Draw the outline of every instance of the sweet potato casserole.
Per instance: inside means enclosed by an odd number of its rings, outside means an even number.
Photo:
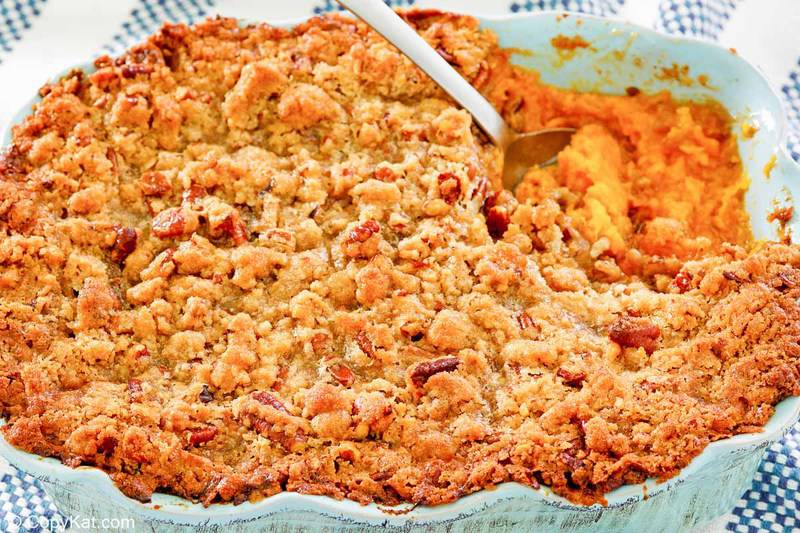
[[[556,125],[580,128],[554,167],[530,169],[515,196],[499,188],[501,154],[444,93],[385,41],[358,22],[334,16],[314,19],[290,31],[263,25],[240,28],[233,19],[210,20],[195,26],[171,25],[119,58],[100,57],[92,74],[75,71],[41,91],[42,101],[20,126],[0,163],[0,409],[5,439],[23,450],[105,470],[126,495],[145,501],[158,489],[206,503],[251,500],[287,490],[366,502],[438,504],[505,481],[545,486],[575,502],[593,503],[621,484],[674,475],[711,441],[760,428],[783,397],[800,393],[800,248],[789,243],[753,243],[742,199],[746,186],[729,115],[718,104],[676,101],[668,93],[580,94],[540,84],[536,74],[513,66],[492,35],[467,16],[410,11],[405,18],[521,131]]]

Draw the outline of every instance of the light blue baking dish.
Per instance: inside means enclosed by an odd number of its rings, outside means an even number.
[[[0,454],[20,469],[38,478],[66,516],[134,519],[137,531],[247,532],[269,530],[304,531],[409,529],[416,526],[445,531],[512,530],[648,532],[686,530],[727,512],[748,486],[766,447],[786,433],[800,416],[800,397],[785,399],[761,433],[741,435],[711,444],[677,476],[661,484],[649,479],[644,485],[623,486],[607,495],[608,506],[577,506],[551,493],[546,487],[534,489],[510,482],[442,506],[393,509],[391,513],[376,505],[362,506],[354,502],[285,492],[255,503],[204,507],[170,495],[155,494],[151,503],[143,504],[121,495],[104,472],[88,467],[72,469],[55,460],[38,457],[13,448],[0,437]],[[756,238],[777,239],[777,227],[767,221],[767,214],[777,205],[791,204],[800,193],[800,168],[785,152],[786,118],[779,99],[759,71],[732,52],[704,42],[668,37],[635,25],[607,19],[544,12],[540,13],[481,18],[482,25],[498,34],[502,46],[531,51],[514,57],[516,63],[539,70],[545,83],[585,90],[621,93],[630,85],[646,91],[670,90],[679,98],[713,98],[725,105],[739,123],[749,123],[759,129],[752,138],[738,140],[744,166],[752,183],[745,199]],[[567,61],[550,46],[550,40],[558,34],[583,36],[593,46],[579,50]],[[657,75],[673,65],[687,65],[692,80]],[[16,123],[31,111],[28,105],[17,117]],[[775,163],[768,176],[764,170],[771,161]],[[11,141],[7,130],[2,138],[5,145]],[[798,226],[794,218],[788,225],[790,231]]]

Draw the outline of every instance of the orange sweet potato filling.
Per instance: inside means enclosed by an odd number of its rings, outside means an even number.
[[[492,100],[507,113],[513,126],[523,131],[565,126],[579,128],[570,146],[559,154],[557,166],[531,169],[517,193],[519,200],[564,196],[565,189],[577,195],[566,199],[566,211],[589,240],[607,239],[610,252],[627,264],[624,258],[630,248],[636,248],[647,254],[685,259],[716,249],[724,242],[747,245],[752,239],[743,200],[748,181],[744,178],[735,138],[731,133],[731,117],[718,103],[676,102],[667,92],[651,95],[635,91],[629,96],[578,93],[540,84],[536,73],[513,68],[501,56],[495,65],[496,80],[484,89]]]

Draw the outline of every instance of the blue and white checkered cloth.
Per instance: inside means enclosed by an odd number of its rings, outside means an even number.
[[[217,14],[252,19],[281,20],[338,10],[335,0],[294,0],[287,2],[250,0],[0,0],[0,80],[15,80],[0,85],[0,126],[4,125],[46,79],[41,76],[87,60],[91,54],[120,52],[167,21],[193,22]],[[800,0],[460,0],[384,0],[394,7],[441,7],[485,14],[545,10],[568,10],[602,16],[622,17],[667,33],[688,35],[715,41],[738,50],[740,54],[759,65],[783,95],[789,116],[790,128],[788,146],[793,157],[800,162]],[[800,531],[800,428],[799,424],[781,441],[769,447],[751,485],[728,516],[721,528],[736,532],[781,531]],[[64,521],[51,501],[33,478],[3,463],[0,458],[0,532],[60,530]],[[22,525],[9,521],[12,516],[25,518]]]
[[[36,480],[29,475],[19,471],[9,465],[0,476],[0,531],[7,533],[14,533],[18,531],[55,532],[64,528],[58,526],[65,524],[65,518],[60,514],[55,506]]]

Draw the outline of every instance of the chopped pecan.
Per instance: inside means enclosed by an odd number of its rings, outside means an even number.
[[[487,196],[484,202],[483,211],[486,218],[486,224],[490,235],[495,239],[500,239],[507,230],[510,222],[510,215],[507,208],[501,205],[497,205],[500,193],[494,192]]]
[[[561,452],[560,457],[561,461],[566,465],[573,471],[580,469],[584,466],[584,462],[576,457],[570,452]]]
[[[142,271],[142,279],[148,279],[156,277],[167,278],[176,270],[176,264],[174,258],[174,248],[167,248],[160,253],[153,259],[148,267]]]
[[[199,394],[198,399],[203,403],[208,403],[213,401],[214,397],[212,393],[211,393],[207,384],[204,384],[202,390]]]
[[[287,365],[279,365],[277,374],[276,379],[271,386],[272,390],[276,391],[280,391],[285,382],[289,369]]]
[[[162,172],[156,171],[150,171],[142,174],[139,180],[139,186],[144,196],[161,196],[172,190],[171,184],[166,176]]]
[[[252,419],[252,426],[258,433],[266,435],[269,433],[273,425],[263,419],[257,418]]]
[[[355,459],[355,455],[353,451],[348,449],[342,449],[344,450],[339,450],[338,455],[338,457],[344,461],[352,463]]]
[[[521,330],[524,330],[535,325],[534,321],[527,313],[523,311],[517,315],[517,321],[519,326]]]
[[[375,481],[384,481],[392,477],[394,473],[384,470],[374,472],[370,473],[370,478]]]
[[[351,243],[357,242],[362,243],[368,240],[374,234],[380,232],[380,225],[374,220],[367,220],[353,229],[347,236],[346,242]]]
[[[198,199],[203,197],[207,195],[207,191],[204,187],[195,184],[191,184],[189,188],[183,191],[182,196],[182,201],[191,205],[195,203]]]
[[[358,345],[365,354],[370,358],[374,358],[375,354],[375,351],[373,343],[364,331],[360,331],[356,334],[355,339]]]
[[[162,239],[179,236],[183,234],[186,221],[183,214],[179,208],[169,208],[162,211],[155,216],[151,222],[151,226],[153,234]]]
[[[103,66],[105,67],[100,67],[91,75],[90,79],[93,85],[100,89],[106,91],[113,85],[119,85],[119,78],[117,74],[110,66]],[[49,86],[44,86],[40,92],[46,90]]]
[[[455,204],[459,199],[461,195],[461,182],[457,176],[449,171],[438,175],[438,187],[441,199],[451,205]]]
[[[268,393],[263,391],[258,391],[260,392],[253,393],[252,397],[256,400],[264,405],[271,406],[277,410],[288,414],[289,412],[283,403],[272,395]]]
[[[118,176],[119,174],[118,157],[116,152],[111,148],[107,148],[106,155],[107,159],[111,162],[112,166],[112,171],[115,176]]]
[[[680,271],[676,276],[674,280],[674,284],[678,289],[680,293],[684,293],[691,289],[692,283],[692,275],[684,271]]]
[[[665,387],[665,383],[659,381],[655,381],[651,378],[647,378],[637,384],[641,388],[649,392],[653,392]]]
[[[212,440],[217,436],[218,430],[215,426],[209,426],[209,427],[197,430],[192,430],[189,436],[189,444],[192,446],[197,446],[203,444]]]
[[[446,357],[444,358],[423,362],[417,365],[411,373],[411,382],[417,387],[422,387],[428,380],[432,376],[438,373],[445,372],[452,372],[458,368],[460,361],[457,357]]]
[[[488,179],[486,177],[482,177],[478,179],[470,197],[474,198],[479,197],[484,198],[486,195],[488,189],[489,183]]]
[[[556,373],[559,378],[560,376],[565,384],[572,387],[579,387],[586,378],[586,374],[581,371],[573,372],[562,367],[559,367]]]
[[[341,384],[346,387],[351,386],[355,380],[355,375],[349,367],[341,363],[337,363],[329,367],[328,370],[333,377]]]
[[[374,171],[374,177],[379,180],[386,182],[392,182],[396,181],[398,177],[393,170],[388,167],[384,166],[378,166]]]
[[[116,237],[111,252],[111,259],[117,263],[123,263],[128,256],[134,251],[137,245],[138,236],[136,230],[130,227],[119,227],[116,231]]]
[[[734,282],[741,283],[743,280],[735,273],[731,271],[723,271],[722,275],[726,279]]]
[[[455,56],[450,53],[442,47],[437,47],[436,50],[437,53],[450,64],[458,66],[458,62],[456,60]]]
[[[104,67],[111,66],[112,64],[112,58],[107,55],[101,55],[95,59],[93,64],[96,69],[100,69]]]
[[[41,185],[43,189],[47,191],[51,191],[53,189],[54,185],[54,181],[52,177],[50,176],[42,176],[41,181]]]
[[[793,288],[800,284],[800,276],[796,275],[794,269],[788,269],[777,274],[777,288],[780,290],[792,289]]]
[[[330,352],[329,347],[329,336],[324,333],[316,333],[310,338],[310,343],[315,355],[326,355]]]
[[[144,74],[148,74],[152,73],[154,69],[152,65],[144,64],[127,64],[122,67],[122,76],[127,79],[135,78],[137,75]]]
[[[506,208],[501,206],[491,208],[486,215],[486,221],[489,234],[495,239],[501,239],[509,227],[510,217]]]
[[[413,27],[420,23],[424,23],[434,17],[439,17],[445,14],[443,11],[433,8],[424,8],[422,9],[417,9],[401,12],[399,14],[407,23]]]
[[[613,341],[624,347],[642,347],[648,355],[655,350],[657,345],[657,339],[661,336],[660,328],[645,318],[627,316],[619,319],[610,326],[609,333],[609,338]]]
[[[237,211],[233,211],[230,215],[227,216],[219,226],[220,230],[227,234],[233,241],[236,245],[240,245],[248,241],[248,236],[245,224],[241,219]]]
[[[260,434],[279,444],[291,452],[295,444],[299,444],[305,442],[307,438],[304,431],[299,428],[295,434],[289,434],[274,427],[271,423],[259,418],[252,419],[252,427]]]
[[[281,252],[290,253],[294,251],[296,247],[296,238],[294,232],[279,228],[271,228],[262,233],[261,240],[266,241],[267,245]]]
[[[479,66],[478,70],[471,82],[472,85],[477,88],[481,89],[489,78],[490,72],[488,65],[486,61],[482,61]]]

